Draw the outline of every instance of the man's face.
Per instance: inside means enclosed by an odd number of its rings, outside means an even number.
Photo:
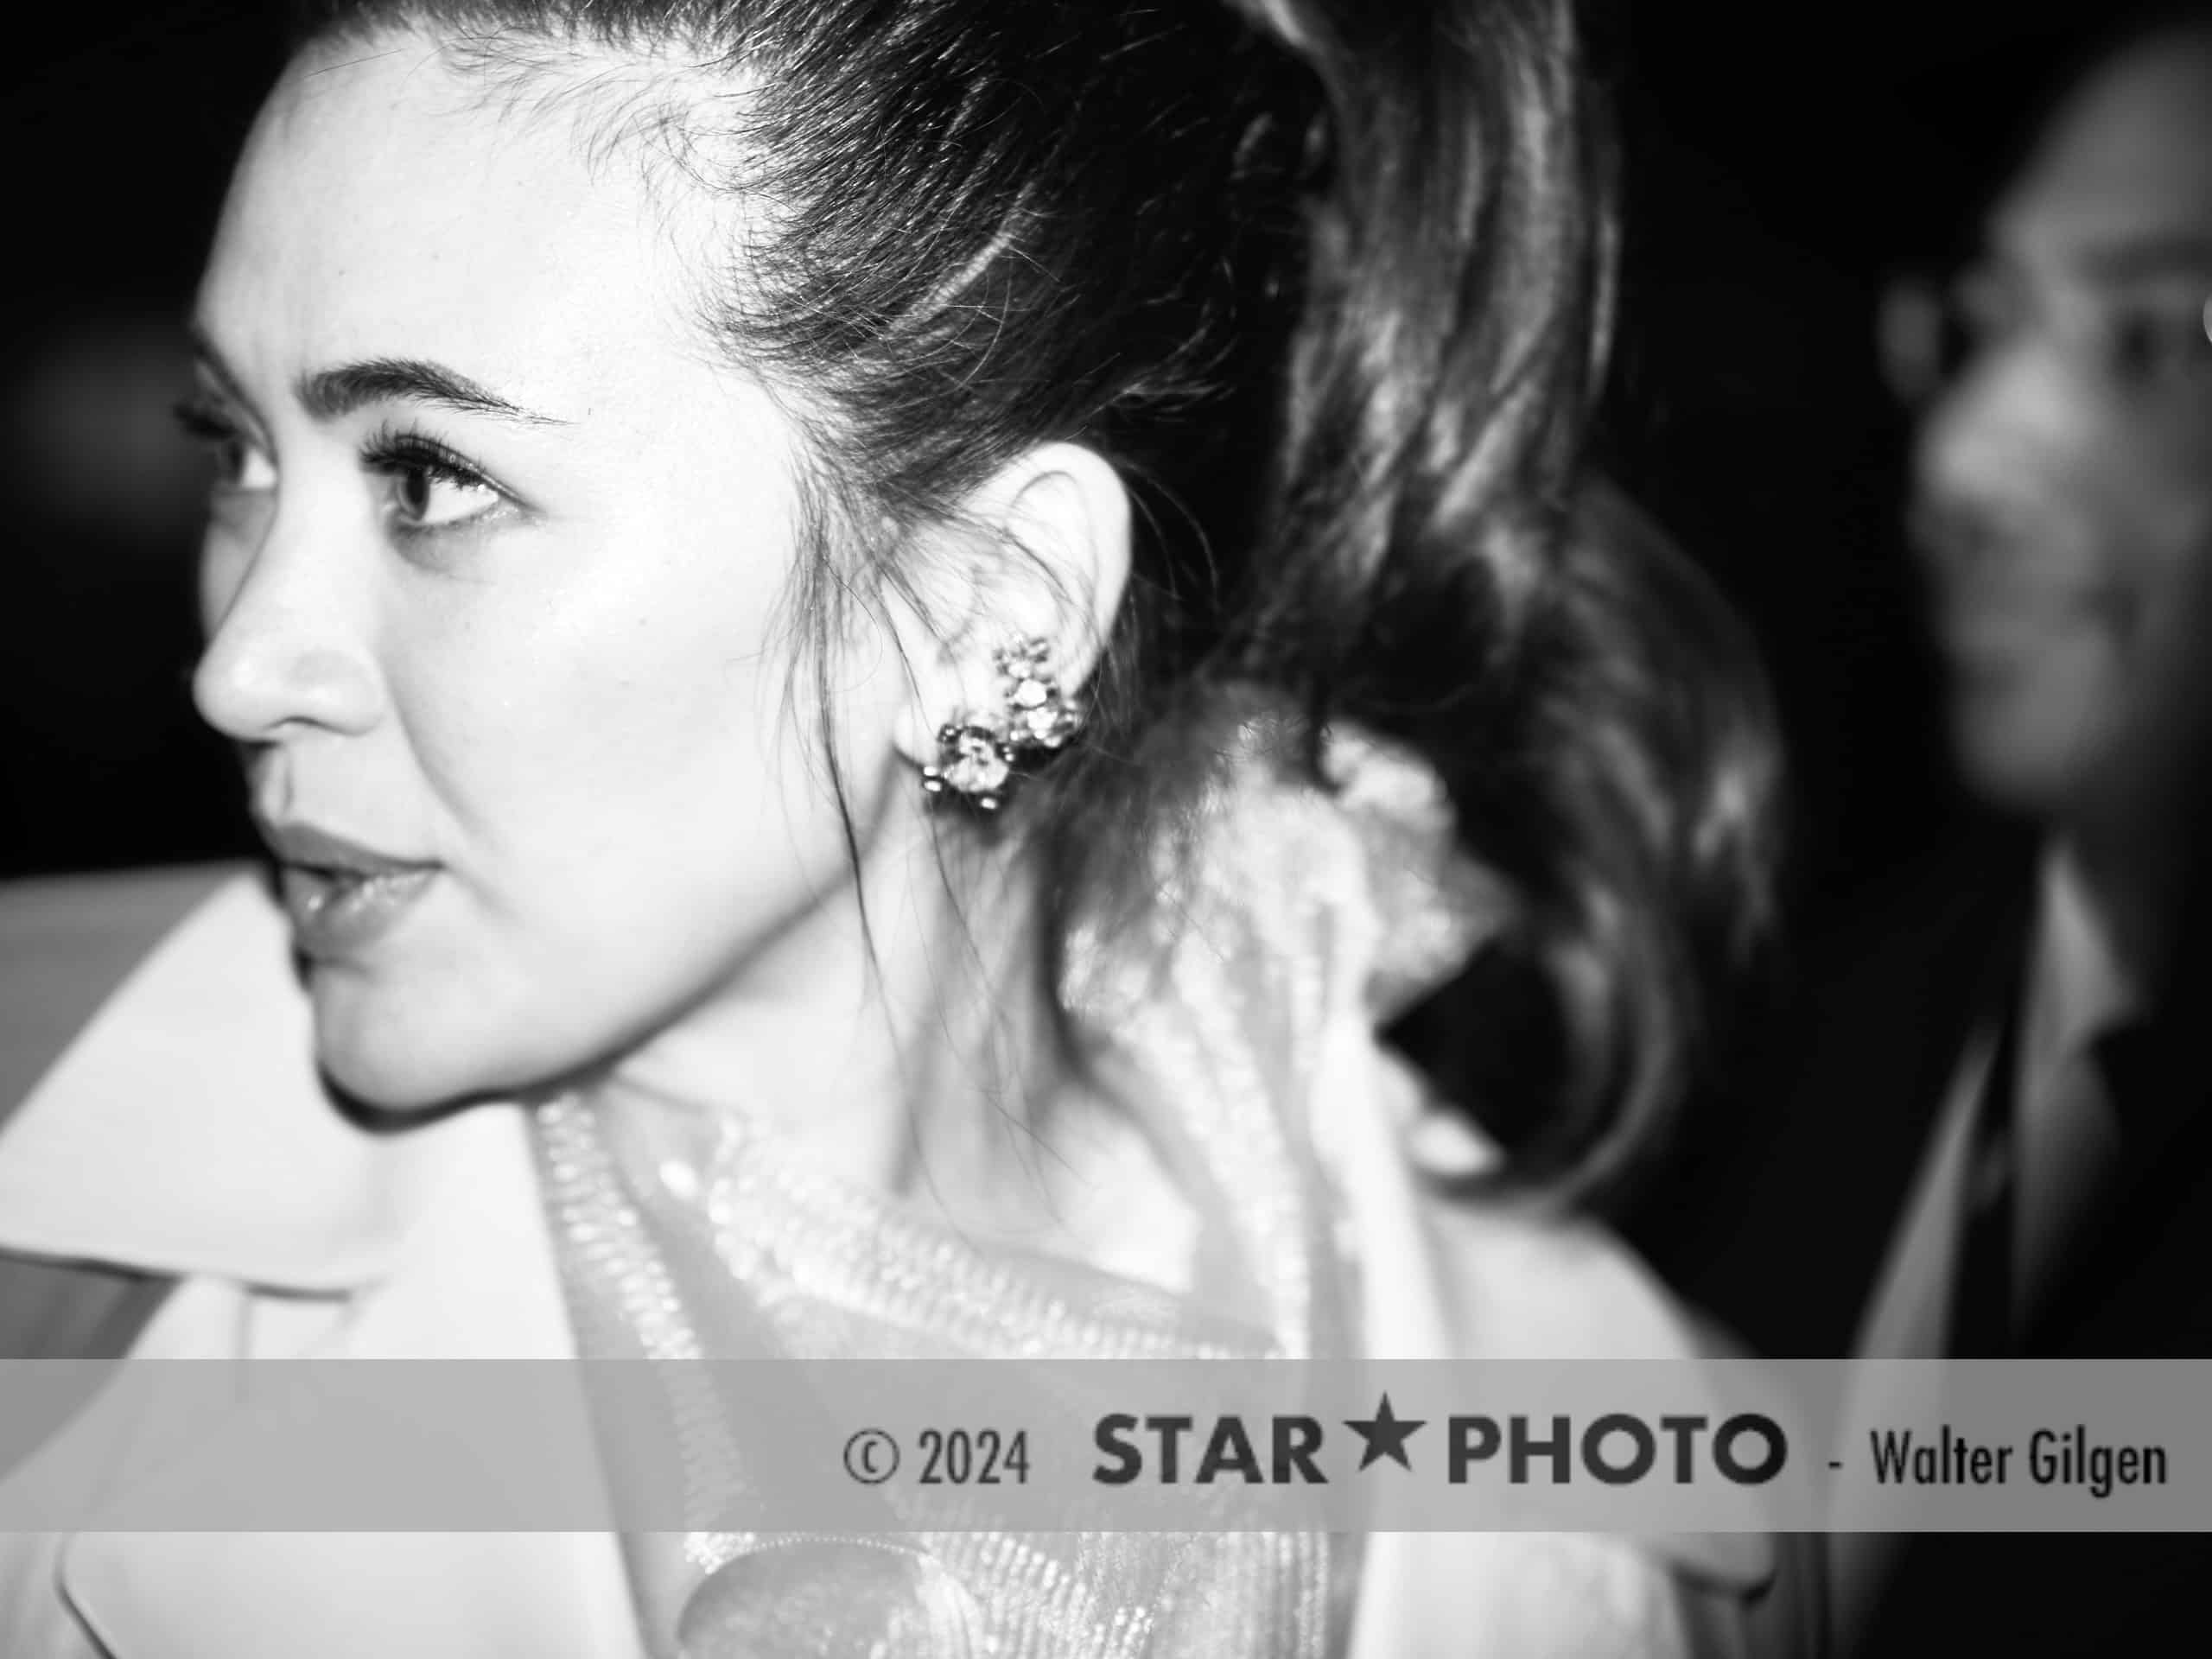
[[[1989,216],[1983,257],[1956,292],[1980,347],[1931,411],[1916,447],[1917,511],[1938,640],[1950,670],[1953,733],[1969,784],[1994,804],[2058,821],[2074,820],[2172,787],[2206,750],[2212,727],[2212,38],[2135,49],[2091,76],[2051,122],[2037,150]]]

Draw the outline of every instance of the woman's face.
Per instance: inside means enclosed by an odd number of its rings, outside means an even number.
[[[198,304],[206,355],[200,404],[219,457],[201,588],[209,641],[195,685],[203,715],[244,749],[253,809],[284,868],[283,892],[308,976],[321,1062],[340,1084],[374,1103],[404,1108],[518,1088],[594,1062],[751,988],[779,951],[806,956],[810,924],[849,878],[843,838],[816,762],[817,726],[785,701],[792,649],[782,604],[800,547],[794,429],[765,393],[711,352],[692,321],[711,212],[652,171],[645,148],[589,149],[568,105],[492,99],[412,35],[296,62],[262,115],[234,182]],[[890,700],[878,675],[839,711],[850,806],[864,837],[891,794]]]

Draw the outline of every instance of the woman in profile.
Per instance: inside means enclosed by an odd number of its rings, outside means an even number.
[[[214,451],[198,706],[238,747],[276,877],[148,899],[189,911],[36,1081],[0,1143],[0,1242],[35,1275],[46,1332],[148,1356],[1656,1356],[1688,1351],[1658,1294],[1566,1207],[1646,1144],[1690,1036],[1687,963],[1758,909],[1766,762],[1753,683],[1684,577],[1637,537],[1609,537],[1576,460],[1603,333],[1611,220],[1563,3],[1108,5],[1039,0],[372,1],[321,11],[247,143],[198,301],[200,381],[186,417]],[[1572,1535],[1221,1536],[1196,1549],[1052,1554],[1052,1540],[969,1539],[922,1563],[815,1539],[110,1535],[18,1540],[3,1560],[12,1653],[722,1655],[890,1651],[927,1594],[941,1650],[1046,1655],[1663,1653],[1748,1643],[1758,1560]],[[1378,1046],[1374,1024],[1481,947],[1523,966],[1563,1031],[1546,1209],[1494,1194],[1515,1171]],[[52,887],[15,896],[18,933],[100,898]]]

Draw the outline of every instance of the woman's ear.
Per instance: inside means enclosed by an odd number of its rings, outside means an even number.
[[[917,765],[936,759],[938,728],[969,713],[995,715],[1000,693],[996,652],[1027,639],[1046,643],[1054,678],[1072,700],[1096,666],[1126,590],[1130,566],[1131,505],[1118,473],[1096,452],[1076,443],[1057,442],[1034,448],[1002,467],[970,493],[958,518],[922,556],[935,567],[919,580],[931,609],[927,639],[905,641],[916,701],[899,726],[899,745]]]

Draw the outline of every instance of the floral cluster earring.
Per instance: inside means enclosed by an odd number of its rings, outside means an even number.
[[[1081,716],[1070,702],[1052,668],[1049,644],[1031,637],[995,652],[1001,709],[995,714],[966,713],[939,728],[938,762],[921,767],[923,791],[932,798],[949,792],[984,812],[997,810],[1011,785],[1015,766],[1027,755],[1061,749],[1081,725]]]

